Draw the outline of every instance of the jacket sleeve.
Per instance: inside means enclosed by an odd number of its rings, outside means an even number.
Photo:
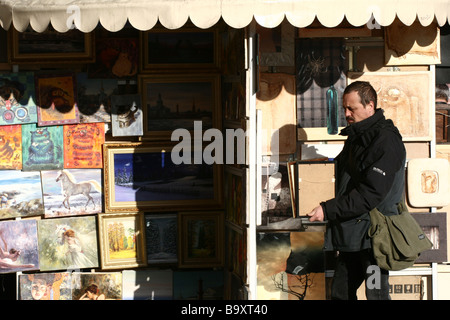
[[[336,220],[342,221],[356,217],[368,212],[377,206],[386,196],[392,187],[397,170],[404,170],[405,149],[401,140],[393,134],[386,134],[378,138],[374,147],[370,147],[370,151],[361,158],[363,170],[358,177],[351,177],[350,188],[343,195],[339,195],[332,199],[321,203],[326,219],[331,221]]]

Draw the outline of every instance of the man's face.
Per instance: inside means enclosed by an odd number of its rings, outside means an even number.
[[[349,125],[355,123],[359,122],[371,116],[375,113],[374,103],[371,101],[368,105],[363,105],[357,92],[353,91],[348,93],[343,96],[343,106],[347,122]]]

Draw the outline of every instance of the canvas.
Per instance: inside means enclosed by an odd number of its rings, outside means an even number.
[[[39,270],[40,265],[39,262],[38,248],[37,225],[36,220],[33,219],[29,220],[0,221],[0,248],[1,252],[0,265],[0,273],[7,273],[23,271]]]
[[[138,269],[134,270],[122,270],[123,292],[123,300],[173,300],[173,271],[170,269],[157,270],[143,269]]]
[[[22,169],[25,171],[31,171],[61,169],[63,168],[63,126],[57,126],[39,127],[35,124],[27,124],[22,126]]]
[[[177,213],[164,213],[162,214],[146,214],[144,218],[145,220],[145,232],[146,242],[147,262],[150,264],[164,264],[177,263],[178,259],[178,251],[177,238],[178,234],[177,225]]]
[[[22,130],[20,125],[7,125],[3,126],[0,126],[0,169],[5,169],[22,170]]]
[[[92,273],[82,272],[74,272],[72,275],[72,300],[122,300],[122,274],[119,272],[113,272],[109,273],[105,272],[96,272]]]
[[[72,300],[71,278],[71,274],[67,272],[62,272],[60,273],[44,273],[22,274],[18,274],[19,294],[20,294],[19,299],[22,300]]]
[[[39,243],[40,267],[41,271],[45,271],[66,269],[78,270],[84,268],[93,268],[98,267],[97,228],[95,216],[84,216],[82,217],[73,217],[39,220],[39,233],[38,231]]]
[[[64,169],[62,170],[53,170],[41,171],[41,177],[43,193],[43,199],[45,207],[45,218],[78,215],[94,214],[102,212],[102,200],[103,190],[102,186],[103,180],[101,169]]]
[[[141,98],[139,94],[126,94],[124,95],[113,95],[111,98],[111,114],[112,134],[114,137],[119,136],[143,136],[143,115],[141,102]]]
[[[17,217],[39,216],[43,214],[44,212],[40,174],[36,171],[27,172],[18,170],[0,170],[0,191],[1,195],[0,212],[0,219],[7,219]]]

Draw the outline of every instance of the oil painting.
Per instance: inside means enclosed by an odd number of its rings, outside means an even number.
[[[139,212],[137,213],[109,214],[99,214],[99,222],[102,269],[128,268],[145,266],[147,263],[147,258],[145,252],[144,223],[143,214]]]
[[[41,175],[45,213],[46,218],[66,216],[94,214],[102,212],[102,197],[103,193],[102,189],[102,173],[101,169],[65,169],[61,170],[51,170],[41,171]]]
[[[147,260],[149,264],[164,264],[177,263],[178,259],[177,230],[177,213],[164,213],[160,214],[145,214],[145,228]]]
[[[76,102],[76,95],[75,76],[72,74],[62,74],[54,75],[40,74],[36,76],[36,88],[38,104],[38,122],[39,126],[78,123],[79,121],[79,114]]]
[[[0,125],[8,125],[32,123],[37,123],[37,110],[34,86],[34,73],[30,72],[20,72],[16,73],[8,73],[0,74],[0,90],[3,92],[0,98]]]
[[[94,268],[98,267],[97,232],[96,216],[82,216],[80,217],[71,217],[39,220],[38,236],[39,242],[40,270],[45,271],[66,269],[77,270],[85,268]]]
[[[125,94],[123,95],[113,95],[111,98],[111,107],[112,113],[111,117],[112,135],[113,137],[120,136],[143,136],[143,115],[141,103],[141,98],[139,94]]]
[[[70,168],[74,169],[85,168],[102,168],[103,164],[102,151],[102,146],[105,140],[105,123],[86,123],[82,124],[64,125],[64,168]]]
[[[20,125],[5,125],[0,127],[0,169],[5,169],[22,170],[22,131]]]
[[[37,221],[33,219],[28,220],[0,221],[0,250],[1,254],[0,263],[0,273],[11,273],[23,271],[39,270],[38,240],[37,233]]]
[[[41,216],[44,212],[43,199],[40,175],[39,171],[34,171],[28,172],[17,170],[0,170],[0,192],[1,196],[0,213],[0,219],[6,219],[18,217]]]
[[[122,272],[90,272],[92,273],[84,272],[74,272],[72,275],[72,300],[122,300]]]
[[[45,273],[23,274],[19,274],[18,277],[20,300],[40,300],[44,301],[51,300],[72,300],[71,278],[71,274],[67,272],[62,272],[60,273]]]
[[[63,154],[64,150],[63,145],[63,126],[56,125],[52,126],[40,127],[35,124],[27,124],[22,126],[22,169],[25,171],[62,169],[64,164],[63,161]]]
[[[123,290],[123,300],[173,300],[173,271],[170,269],[155,270],[151,269],[138,269],[134,270],[122,270]]]

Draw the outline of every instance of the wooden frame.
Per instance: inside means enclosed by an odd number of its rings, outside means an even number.
[[[225,201],[225,220],[240,227],[244,226],[247,222],[246,197],[246,169],[227,165],[224,168],[224,179]]]
[[[149,265],[154,264],[173,264],[178,262],[178,232],[177,227],[178,225],[176,213],[165,213],[161,214],[145,214],[145,227],[147,262]]]
[[[347,76],[348,84],[358,80],[365,81],[369,81],[377,92],[378,96],[378,103],[377,107],[384,109],[386,118],[390,118],[398,128],[402,136],[404,141],[431,141],[435,128],[431,125],[434,108],[432,103],[434,94],[433,80],[433,75],[431,71],[407,71],[403,72],[367,72],[363,73],[349,72]]]
[[[197,211],[195,212],[179,212],[178,226],[179,234],[179,248],[180,252],[179,263],[180,268],[218,267],[223,266],[224,258],[224,216],[223,211]]]
[[[134,212],[143,210],[149,212],[182,210],[188,207],[205,208],[211,209],[218,208],[222,205],[221,182],[222,178],[219,165],[196,164],[174,164],[171,158],[171,152],[174,144],[160,143],[149,144],[137,142],[135,143],[107,143],[103,145],[105,211],[109,213],[116,212]],[[195,176],[202,169],[206,175],[204,180]],[[120,185],[116,184],[119,168],[122,175]],[[193,176],[191,181],[177,179],[188,175]],[[121,165],[126,162],[130,165],[125,173]],[[178,192],[173,190],[174,186],[178,188]],[[127,189],[123,186],[128,183]],[[187,170],[191,170],[189,174],[187,174]]]
[[[447,261],[447,212],[439,212],[431,213],[427,212],[421,213],[412,212],[411,214],[416,220],[423,230],[429,239],[433,244],[433,248],[424,252],[422,252],[416,262],[417,263],[443,262]]]
[[[139,76],[139,91],[142,96],[142,104],[144,112],[144,139],[155,140],[170,140],[171,134],[175,129],[186,129],[190,131],[194,129],[194,121],[201,121],[203,130],[211,128],[221,128],[220,91],[220,77],[216,74],[207,74],[174,75],[143,75]],[[163,115],[159,116],[162,110]]]
[[[218,70],[220,65],[219,36],[217,28],[204,29],[192,28],[185,28],[178,30],[174,30],[154,28],[154,29],[141,33],[141,71],[146,72],[159,72],[162,70],[171,70],[177,72],[191,70]]]
[[[135,212],[133,213],[105,214],[98,214],[99,226],[101,257],[101,265],[102,269],[107,269],[130,268],[146,266],[147,260],[145,246],[145,241],[144,216],[142,212]],[[132,241],[132,246],[129,245],[130,241]],[[120,239],[121,235],[125,238]]]
[[[87,63],[95,61],[94,46],[94,33],[84,33],[76,29],[70,30],[64,33],[60,33],[51,28],[41,33],[34,31],[29,27],[25,32],[19,32],[11,27],[8,33],[8,41],[10,49],[8,53],[9,62],[12,64],[43,63]],[[47,50],[52,47],[56,48],[53,50]],[[62,44],[65,48],[60,48]]]

